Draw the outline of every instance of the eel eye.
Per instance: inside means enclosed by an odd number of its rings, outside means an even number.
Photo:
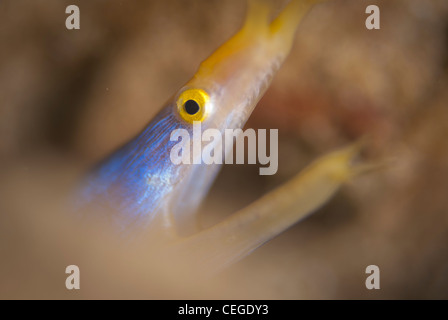
[[[200,89],[188,89],[181,92],[177,100],[177,109],[182,119],[189,123],[193,123],[195,121],[203,121],[206,117],[208,113],[209,106],[208,104],[209,100],[209,96],[204,90]]]

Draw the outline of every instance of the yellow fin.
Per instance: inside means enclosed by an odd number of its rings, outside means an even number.
[[[279,37],[280,41],[284,43],[284,46],[291,47],[294,37],[296,31],[299,24],[306,13],[311,9],[313,5],[320,2],[326,1],[328,0],[291,0],[276,18],[272,22],[270,25],[270,33],[272,36]]]
[[[260,42],[265,44],[265,47],[271,48],[273,52],[286,56],[288,54],[293,42],[295,31],[302,17],[315,2],[320,2],[326,0],[294,0],[287,4],[281,13],[271,22],[271,17],[273,10],[271,1],[263,0],[248,0],[248,8],[245,22],[239,32],[238,32],[216,50],[213,54],[203,61],[197,74],[197,77],[210,75],[218,64],[226,60],[232,55],[243,51],[254,43]]]
[[[272,9],[270,4],[265,0],[248,0],[248,9],[245,22],[243,28],[244,31],[259,34],[261,33],[266,34],[269,29],[270,16]]]

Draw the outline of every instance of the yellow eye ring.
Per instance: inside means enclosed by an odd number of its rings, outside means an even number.
[[[200,89],[187,89],[180,93],[176,103],[178,112],[182,119],[189,123],[193,123],[195,121],[203,121],[206,117],[208,113],[208,109],[209,96],[204,90]]]

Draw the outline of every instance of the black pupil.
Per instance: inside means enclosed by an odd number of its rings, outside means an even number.
[[[193,100],[189,100],[185,102],[184,106],[185,110],[189,115],[193,115],[197,113],[198,112],[200,108],[197,102]]]

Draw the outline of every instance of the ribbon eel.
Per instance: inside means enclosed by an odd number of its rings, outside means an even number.
[[[125,234],[137,231],[156,235],[157,243],[169,243],[175,251],[189,257],[207,268],[220,268],[243,257],[262,244],[280,233],[326,202],[345,181],[360,171],[360,167],[354,166],[351,160],[358,153],[359,145],[355,144],[322,157],[288,182],[216,225],[200,231],[196,222],[196,211],[219,171],[220,164],[174,164],[170,158],[171,149],[179,142],[170,140],[171,133],[177,129],[185,129],[191,134],[193,130],[193,122],[200,122],[203,130],[210,128],[218,128],[223,136],[225,129],[241,129],[272,80],[273,76],[287,56],[291,48],[297,26],[304,15],[317,1],[293,0],[286,5],[276,18],[270,19],[270,6],[261,1],[250,1],[246,21],[241,29],[201,64],[196,74],[169,101],[141,133],[101,163],[88,175],[86,183],[82,189],[82,200],[85,205],[100,207]]]

